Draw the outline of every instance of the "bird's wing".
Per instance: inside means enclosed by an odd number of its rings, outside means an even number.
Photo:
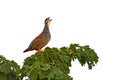
[[[48,43],[50,39],[45,36],[46,35],[42,33],[36,37],[31,43],[32,44],[30,44],[28,49],[31,50],[37,50],[42,48]]]
[[[30,43],[29,48],[33,50],[36,49],[37,49],[37,47],[41,45],[41,43],[43,40],[43,35],[41,34],[39,35]]]

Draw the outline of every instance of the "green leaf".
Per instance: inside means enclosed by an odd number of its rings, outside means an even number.
[[[66,47],[57,48],[55,47],[51,48],[47,47],[41,52],[37,52],[34,54],[28,57],[24,60],[24,63],[21,69],[20,68],[20,67],[16,62],[8,60],[4,57],[0,55],[0,79],[5,80],[21,80],[25,77],[27,77],[31,80],[73,80],[71,76],[69,76],[70,71],[69,67],[71,67],[71,61],[77,59],[81,65],[82,66],[86,66],[85,64],[89,65],[88,66],[88,69],[92,69],[92,67],[96,65],[98,61],[99,58],[94,50],[89,47],[89,45],[81,46],[78,44],[70,44],[70,46]]]
[[[16,62],[8,60],[4,57],[2,56],[0,56],[0,79],[5,80],[17,80],[21,77],[17,75],[19,74],[18,73],[20,69],[20,68],[19,64],[18,66]]]

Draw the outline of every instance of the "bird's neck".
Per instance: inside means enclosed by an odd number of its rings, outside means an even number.
[[[47,33],[45,32],[49,32],[49,26],[47,25],[45,25],[43,31],[43,32]]]

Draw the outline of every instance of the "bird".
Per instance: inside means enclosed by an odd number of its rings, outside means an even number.
[[[28,48],[23,51],[24,53],[30,51],[35,50],[39,52],[43,51],[41,49],[45,46],[47,45],[51,38],[50,29],[49,31],[50,22],[53,20],[49,18],[51,17],[49,17],[45,19],[44,24],[44,28],[42,32],[34,39],[33,40],[28,47]]]

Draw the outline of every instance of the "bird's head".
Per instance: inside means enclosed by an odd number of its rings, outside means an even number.
[[[49,26],[51,21],[52,21],[52,18],[51,20],[49,16],[48,18],[46,18],[44,22],[45,24],[45,25]]]

